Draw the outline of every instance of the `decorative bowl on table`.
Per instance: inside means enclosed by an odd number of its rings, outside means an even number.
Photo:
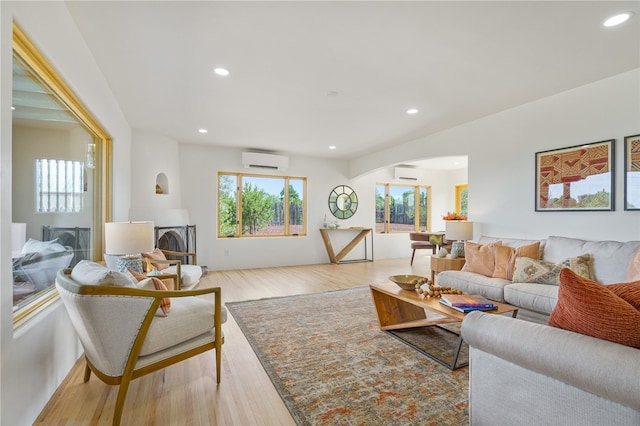
[[[425,283],[429,280],[425,277],[414,275],[394,275],[389,277],[390,280],[400,287],[405,290],[416,290],[416,284],[420,285]]]

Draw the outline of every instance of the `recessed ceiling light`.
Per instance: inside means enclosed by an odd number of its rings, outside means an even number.
[[[618,14],[611,17],[604,21],[603,25],[606,27],[610,27],[615,26],[621,24],[625,22],[632,17],[633,13],[634,12],[623,12],[625,13]]]
[[[199,133],[204,134],[208,133],[208,130],[203,128],[202,128],[198,130]]]
[[[231,73],[230,72],[228,69],[220,67],[218,67],[214,69],[215,74],[219,75],[220,76],[227,76]]]
[[[419,110],[415,108],[411,108],[406,111],[407,114],[415,114],[419,112]]]
[[[11,110],[15,110],[16,109],[13,105],[11,108]]]
[[[330,150],[335,150],[336,148],[336,146],[332,146],[334,145],[330,146],[329,147]]]

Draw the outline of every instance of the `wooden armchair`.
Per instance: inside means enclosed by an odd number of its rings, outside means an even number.
[[[201,267],[197,265],[196,253],[190,252],[181,252],[162,249],[155,249],[154,252],[142,254],[146,259],[148,265],[155,266],[160,274],[176,275],[178,277],[177,281],[178,289],[192,289],[196,288],[203,273]],[[179,259],[167,259],[167,256],[177,257],[189,259],[188,263],[184,263]],[[169,265],[169,267],[163,266],[164,265]]]
[[[161,291],[110,285],[82,285],[71,278],[71,269],[58,271],[56,279],[56,286],[85,352],[86,367],[84,381],[88,381],[92,372],[106,384],[119,385],[112,424],[119,426],[130,381],[211,349],[216,350],[216,381],[220,384],[221,364],[221,350],[224,339],[221,326],[226,320],[226,309],[222,308],[220,287],[197,290]],[[171,298],[171,308],[165,317],[155,315],[163,298]],[[206,294],[214,294],[214,303],[199,296]]]
[[[410,263],[412,266],[416,250],[423,249],[431,249],[434,256],[439,248],[446,248],[447,250],[451,250],[452,241],[444,239],[444,232],[437,232],[433,233],[429,232],[410,232],[409,236],[411,243],[412,254]]]

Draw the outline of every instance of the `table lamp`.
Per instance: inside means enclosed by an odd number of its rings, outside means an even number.
[[[154,250],[155,243],[154,234],[154,222],[113,222],[109,223],[105,223],[105,253],[111,255],[124,256],[118,263],[118,270],[127,268],[142,272],[142,260],[141,253],[149,252]]]
[[[451,257],[465,257],[464,248],[464,241],[469,240],[473,238],[473,222],[463,221],[446,221],[445,238],[449,240],[456,240],[452,244]]]

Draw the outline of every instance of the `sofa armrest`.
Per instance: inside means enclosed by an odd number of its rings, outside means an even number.
[[[470,347],[493,355],[523,368],[560,381],[576,388],[640,411],[640,372],[638,365],[640,350],[599,339],[544,325],[482,312],[472,312],[466,316],[462,324],[461,335]]]

